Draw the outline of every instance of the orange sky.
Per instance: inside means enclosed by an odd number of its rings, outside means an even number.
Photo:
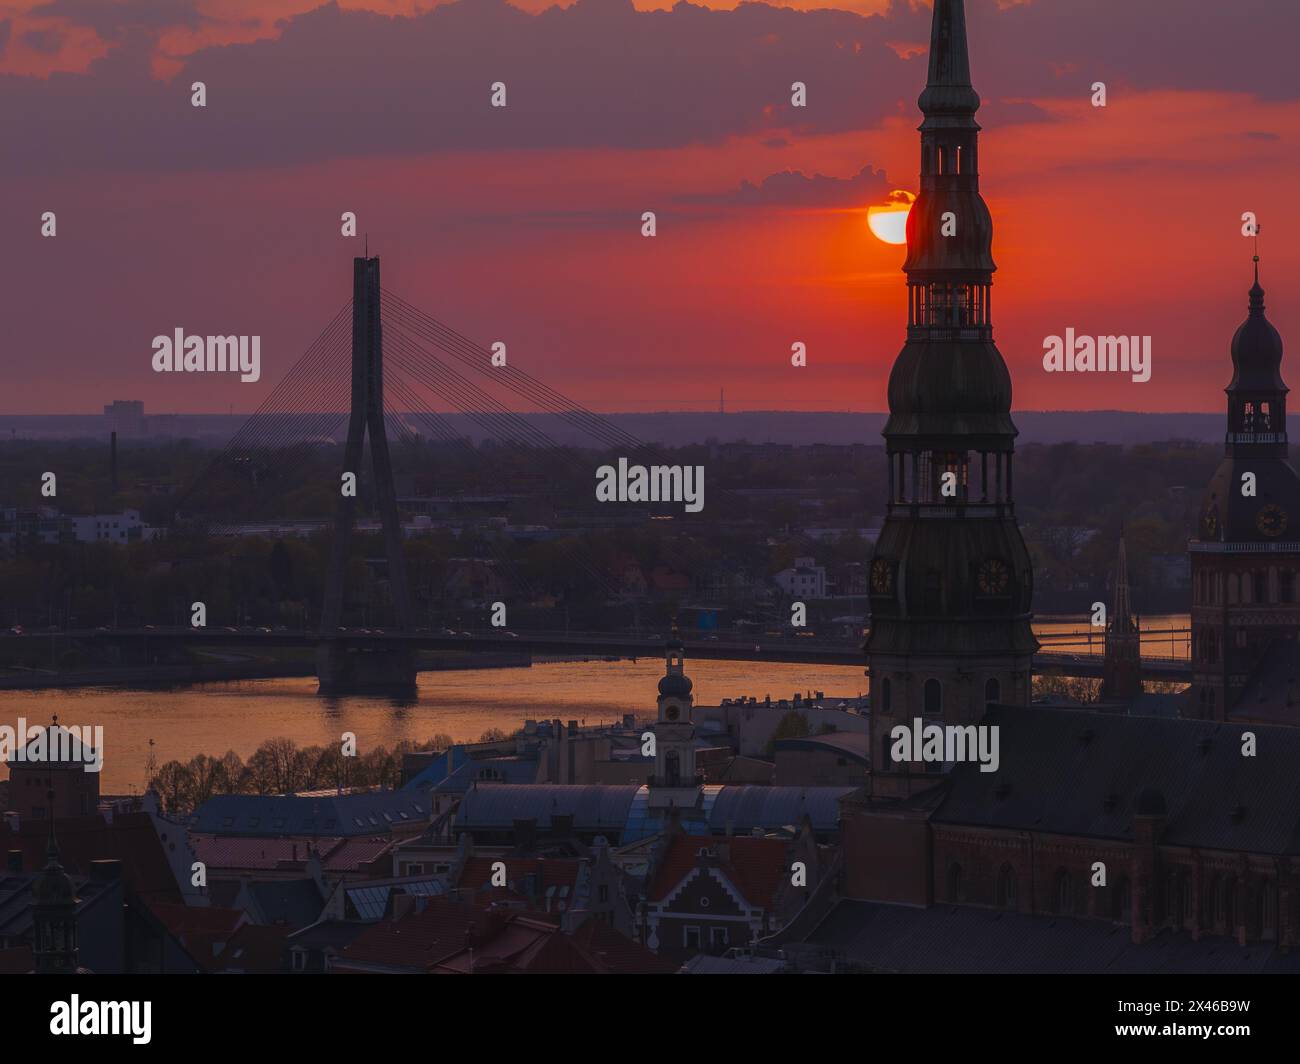
[[[25,310],[15,335],[34,351],[29,412],[93,410],[110,398],[144,398],[149,409],[252,409],[346,297],[353,244],[338,237],[338,211],[356,210],[383,259],[386,285],[482,341],[508,336],[516,363],[595,409],[711,408],[724,387],[731,408],[882,409],[888,368],[902,341],[905,306],[901,252],[870,237],[861,202],[750,205],[726,201],[736,189],[788,170],[846,180],[871,165],[887,186],[915,189],[918,153],[914,99],[925,73],[916,59],[881,121],[849,129],[753,129],[681,144],[545,146],[398,152],[388,149],[267,164],[32,172],[5,180],[6,215],[22,222],[22,268],[5,274]],[[1088,105],[1089,73],[1066,66],[1057,92],[1026,92],[1040,119],[1017,121],[1016,96],[998,93],[981,142],[982,188],[995,220],[994,333],[1014,375],[1016,406],[1023,409],[1219,410],[1230,371],[1227,344],[1245,312],[1251,249],[1240,233],[1240,213],[1255,210],[1263,223],[1263,277],[1270,317],[1288,341],[1300,334],[1293,293],[1300,278],[1300,208],[1294,202],[1300,99],[1215,87],[1141,87],[1112,82],[1109,107]],[[261,334],[268,367],[260,384],[195,386],[148,373],[148,337],[176,326]],[[0,72],[49,79],[52,71],[73,71],[72,87],[121,40],[27,3],[0,9],[11,21]],[[201,3],[202,24],[157,32],[151,71],[160,86],[185,70],[185,58],[212,44],[277,41],[275,19],[311,9],[311,3],[231,1]],[[1152,381],[1045,374],[1041,367],[1043,337],[1068,328],[1084,333],[1150,334],[1155,348]],[[33,217],[59,206],[60,237],[43,241],[28,233]],[[975,36],[990,37],[971,6],[973,73],[978,90],[988,83]],[[376,1],[353,6],[403,15],[432,6]],[[639,236],[639,213],[660,211],[660,236]],[[790,343],[808,344],[809,367],[789,366]],[[849,5],[861,14],[885,8],[883,2]]]

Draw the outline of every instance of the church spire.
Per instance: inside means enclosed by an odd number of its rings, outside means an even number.
[[[47,791],[50,824],[47,838],[46,865],[32,883],[33,915],[33,952],[36,972],[57,974],[76,972],[78,954],[75,886],[61,864],[61,856],[55,833],[54,816],[54,790]]]
[[[1111,619],[1112,631],[1119,633],[1129,633],[1135,629],[1131,610],[1126,549],[1123,528],[1121,525],[1116,573],[1115,596]]]
[[[981,102],[971,83],[964,4],[963,0],[934,0],[927,85],[918,100],[919,107],[927,117],[927,121],[939,114],[966,115],[973,126],[973,116]]]

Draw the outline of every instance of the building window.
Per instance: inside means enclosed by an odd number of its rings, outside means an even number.
[[[1121,877],[1114,891],[1112,910],[1112,918],[1119,922],[1125,922],[1131,910],[1131,892],[1130,883],[1127,877]]]
[[[923,608],[926,613],[937,613],[941,611],[942,605],[942,581],[941,574],[936,570],[929,570],[926,575],[923,596]]]
[[[1260,927],[1261,937],[1268,939],[1275,938],[1277,923],[1277,894],[1275,885],[1270,881],[1263,884],[1260,891]]]
[[[1004,864],[999,871],[997,886],[997,895],[996,902],[999,908],[1013,910],[1017,909],[1017,882],[1014,869],[1008,864]]]
[[[937,716],[942,714],[942,688],[939,680],[930,677],[924,685],[924,697],[923,706],[925,715]]]
[[[665,785],[672,787],[680,785],[681,774],[680,769],[680,757],[677,751],[668,751],[665,756]]]
[[[710,928],[710,944],[714,947],[724,947],[728,945],[729,936],[727,927],[715,927]]]
[[[1055,893],[1056,913],[1063,915],[1071,915],[1074,910],[1074,903],[1072,879],[1066,870],[1062,869],[1057,872],[1055,883]]]
[[[1294,602],[1294,572],[1290,570],[1283,570],[1278,573],[1279,581],[1279,600],[1283,603],[1289,604]]]
[[[295,949],[291,951],[293,959],[292,963],[294,971],[304,971],[306,967],[306,955],[304,951]]]
[[[683,942],[684,948],[691,950],[699,950],[701,941],[701,929],[697,926],[686,926],[683,931]]]
[[[606,884],[601,884],[598,889],[598,901],[601,903],[607,903],[609,900],[609,886]]]
[[[996,678],[991,678],[986,681],[985,688],[985,698],[986,704],[1000,702],[1000,681]]]
[[[1262,603],[1267,600],[1266,575],[1264,572],[1256,572],[1254,575],[1254,602],[1258,603]]]

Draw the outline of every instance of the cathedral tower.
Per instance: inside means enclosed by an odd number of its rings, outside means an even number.
[[[1286,387],[1280,372],[1283,351],[1282,338],[1266,317],[1256,255],[1254,283],[1249,292],[1249,315],[1233,336],[1231,347],[1234,374],[1228,386],[1225,456],[1211,480],[1200,511],[1196,538],[1189,543],[1193,594],[1191,623],[1193,682],[1184,713],[1193,717],[1225,721],[1266,648],[1280,641],[1294,641],[1300,628],[1300,611],[1296,585],[1300,562],[1300,477],[1287,460]]]
[[[922,114],[920,191],[907,220],[908,335],[888,380],[889,419],[884,429],[888,467],[888,511],[870,568],[871,626],[866,648],[871,676],[874,795],[904,795],[931,782],[944,765],[892,763],[889,730],[918,716],[942,725],[978,721],[989,702],[1029,703],[1032,656],[1038,645],[1031,628],[1031,562],[1014,515],[1012,465],[1016,429],[1011,419],[1011,375],[993,341],[991,321],[992,223],[978,184],[978,95],[971,86],[963,0],[935,0],[927,84],[918,101]]]

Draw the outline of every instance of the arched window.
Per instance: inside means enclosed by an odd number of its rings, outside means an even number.
[[[1294,574],[1292,570],[1282,569],[1278,575],[1279,599],[1282,603],[1290,604],[1294,602],[1295,596]]]
[[[996,678],[991,678],[986,681],[985,688],[985,700],[986,704],[1000,702],[1000,681]]]
[[[1263,603],[1267,601],[1266,574],[1262,571],[1258,571],[1253,574],[1254,593],[1253,596],[1253,601],[1257,603]]]
[[[957,902],[961,901],[962,879],[962,870],[960,864],[954,862],[949,865],[947,877],[947,900],[951,902]]]
[[[1017,909],[1017,881],[1014,869],[1008,864],[1003,864],[998,874],[996,903],[999,908],[1013,910]]]
[[[892,694],[891,681],[887,676],[881,679],[880,702],[879,708],[882,713],[890,713],[892,705]]]
[[[1074,910],[1073,886],[1071,877],[1065,869],[1059,869],[1056,875],[1055,882],[1055,895],[1056,913],[1064,915],[1072,914]]]
[[[935,716],[942,715],[942,688],[939,680],[931,678],[925,682],[924,689],[923,710],[926,715]]]
[[[1271,939],[1276,936],[1277,918],[1277,893],[1275,884],[1271,881],[1267,881],[1262,885],[1259,895],[1260,916],[1259,921],[1261,938]]]
[[[665,756],[665,785],[672,787],[680,784],[680,757],[678,751],[668,751]]]
[[[1121,877],[1113,893],[1112,918],[1119,922],[1125,922],[1129,917],[1131,909],[1131,890],[1130,883],[1127,877]]]

